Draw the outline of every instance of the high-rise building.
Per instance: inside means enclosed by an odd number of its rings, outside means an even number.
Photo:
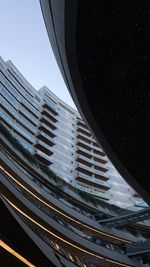
[[[147,267],[150,261],[149,254],[150,242],[148,238],[150,212],[149,208],[135,211],[140,206],[136,201],[140,196],[132,196],[136,194],[116,171],[101,147],[97,142],[77,111],[70,107],[57,97],[45,86],[37,91],[29,84],[16,68],[11,61],[5,62],[0,58],[0,116],[1,120],[0,127],[0,157],[1,161],[0,170],[0,182],[1,238],[0,242],[1,254],[0,262],[5,266],[53,267],[95,267],[99,266],[106,267]],[[132,207],[133,211],[119,208],[119,205],[123,207]]]
[[[78,112],[65,103],[55,95],[45,86],[36,91],[27,81],[17,69],[11,61],[4,62],[2,58],[0,60],[0,72],[1,116],[1,120],[10,131],[15,138],[27,149],[36,156],[41,163],[48,166],[51,170],[68,183],[81,190],[98,197],[110,203],[123,207],[127,207],[135,210],[142,206],[146,205],[139,196],[124,180],[119,174],[111,163],[100,145],[95,139]]]

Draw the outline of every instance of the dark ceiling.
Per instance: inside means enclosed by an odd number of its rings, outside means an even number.
[[[106,140],[119,159],[135,179],[141,184],[146,191],[150,189],[149,185],[150,183],[149,173],[150,149],[150,1],[138,1],[130,0],[126,1],[118,0],[113,1],[101,0],[96,1],[88,1],[88,5],[83,1],[78,1],[77,16],[76,47],[79,70],[82,82],[84,93],[90,109]]]

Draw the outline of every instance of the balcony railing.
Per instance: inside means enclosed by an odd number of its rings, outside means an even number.
[[[54,121],[53,121],[49,118],[47,116],[43,115],[42,117],[41,115],[40,121],[43,122],[48,125],[51,129],[55,130],[57,128],[54,123]]]
[[[53,146],[54,144],[53,138],[52,138],[48,135],[42,131],[39,131],[37,134],[37,138],[41,140],[50,146]]]
[[[43,122],[44,123],[40,123],[38,127],[39,130],[42,130],[51,137],[54,138],[56,136],[51,128],[49,127]]]
[[[42,115],[45,115],[54,122],[58,121],[57,120],[56,116],[47,108],[43,108],[41,112]]]
[[[108,197],[106,191],[100,191],[100,189],[96,189],[96,190],[92,187],[84,187],[84,191],[88,193],[103,199],[108,200],[110,199]],[[83,190],[83,188],[82,184],[80,184],[76,183],[75,186],[76,187],[81,190]]]
[[[104,182],[100,180],[100,181],[92,177],[85,176],[83,173],[79,172],[78,172],[76,177],[76,181],[77,180],[84,183],[89,185],[90,186],[102,189],[103,190],[109,190],[110,188],[109,186],[104,183]]]
[[[89,130],[84,128],[85,127],[79,126],[77,129],[77,130],[79,133],[83,133],[85,136],[89,136],[90,138],[91,134]]]
[[[107,172],[108,168],[104,167],[105,165],[105,163],[102,163],[95,161],[96,160],[92,158],[90,159],[85,156],[78,154],[77,160],[78,162],[78,159],[84,160],[86,165],[86,161],[88,166],[90,163],[90,166],[95,165],[93,166],[98,166],[106,169]]]
[[[94,151],[90,150],[88,150],[82,147],[77,145],[77,151],[80,155],[80,152],[82,155],[82,151],[84,153],[85,151],[86,156],[90,158],[93,157],[99,158],[100,159],[104,159],[105,161],[106,157],[104,154],[104,156],[100,154],[96,154]]]
[[[85,142],[89,144],[92,143],[92,139],[90,136],[89,139],[86,135],[85,137],[84,134],[80,133],[77,135],[77,137],[79,140],[83,140]]]
[[[35,155],[38,160],[45,165],[48,166],[52,164],[50,160],[50,157],[43,152],[39,150],[35,150]]]
[[[101,180],[99,180],[91,176],[85,174],[79,171],[78,173],[77,171],[77,175],[84,178],[85,179],[86,179],[92,182],[92,181],[98,184],[106,185],[106,182]]]
[[[79,141],[78,139],[77,146],[79,146],[84,148],[88,151],[91,151],[92,150],[92,146],[91,148],[90,144],[87,143],[80,139]]]
[[[43,103],[43,108],[46,108],[56,116],[57,114],[58,116],[58,113],[56,109],[56,105],[52,103],[51,102],[46,100],[47,99],[43,99],[46,101]]]
[[[29,101],[26,101],[26,100],[22,98],[21,103],[24,107],[30,111],[35,117],[39,118],[39,111],[36,110],[32,105],[27,102]]]
[[[90,173],[92,174],[90,175],[95,174],[107,177],[109,176],[105,173],[99,170],[97,170],[93,167],[85,166],[85,165],[81,163],[77,163],[77,164],[76,168],[80,168],[86,170]]]
[[[38,124],[38,118],[37,120],[34,116],[33,117],[31,113],[22,107],[20,107],[19,112],[20,113],[26,118],[33,124],[36,125]]]
[[[53,154],[52,150],[51,152],[51,147],[42,141],[40,140],[38,140],[35,144],[34,146],[40,150],[42,151],[49,156]]]

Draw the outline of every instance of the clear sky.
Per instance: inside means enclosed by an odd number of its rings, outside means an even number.
[[[74,104],[69,94],[59,70],[50,45],[43,19],[40,7],[39,0],[5,0],[0,2],[0,54],[3,59],[6,60],[10,59],[15,65],[23,75],[35,89],[38,89],[44,85],[51,89],[55,94],[68,104],[74,108],[75,108]]]

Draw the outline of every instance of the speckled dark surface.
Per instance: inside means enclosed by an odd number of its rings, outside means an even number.
[[[97,1],[89,1],[87,6],[84,1],[79,1],[78,9],[76,45],[79,68],[84,90],[91,110],[107,141],[120,160],[131,174],[141,183],[146,190],[149,186],[150,182],[149,174],[150,158],[150,1],[122,0],[109,1],[107,0],[99,0]]]

